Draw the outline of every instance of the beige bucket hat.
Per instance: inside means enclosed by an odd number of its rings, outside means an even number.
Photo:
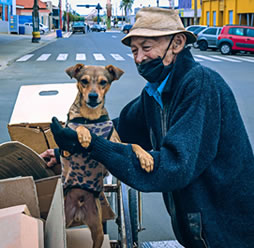
[[[155,37],[171,35],[179,33],[184,33],[187,38],[186,44],[193,43],[196,41],[196,36],[192,33],[186,30],[185,29],[180,18],[177,10],[170,9],[166,9],[155,7],[147,7],[139,10],[136,16],[136,21],[132,28],[131,28],[129,33],[121,40],[124,45],[130,46],[131,37],[137,36],[144,37]]]

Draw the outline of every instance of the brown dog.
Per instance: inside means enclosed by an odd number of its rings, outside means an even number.
[[[71,156],[65,151],[61,157],[62,167],[62,179],[65,195],[65,207],[66,223],[67,227],[78,224],[86,224],[90,228],[93,241],[93,248],[100,248],[103,242],[104,233],[103,232],[102,222],[106,219],[113,215],[108,211],[108,217],[103,217],[104,211],[101,210],[103,206],[108,204],[103,193],[103,178],[107,172],[103,165],[94,160],[90,159],[89,154],[75,154]],[[104,106],[105,96],[111,85],[112,81],[119,79],[123,73],[122,70],[112,65],[105,66],[86,66],[81,63],[66,69],[66,73],[72,78],[77,79],[77,83],[78,93],[76,98],[69,111],[68,116],[67,126],[77,131],[79,140],[81,144],[85,148],[89,146],[91,139],[90,131],[95,133],[114,142],[120,142],[120,139],[112,123]],[[142,168],[149,172],[153,170],[153,159],[151,155],[145,151],[138,145],[132,143],[132,148],[139,160]]]

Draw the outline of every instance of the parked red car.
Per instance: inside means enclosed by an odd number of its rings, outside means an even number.
[[[224,26],[219,36],[218,37],[217,45],[220,51],[223,55],[233,54],[239,51],[248,51],[254,53],[254,27],[249,26],[237,25],[228,25]]]

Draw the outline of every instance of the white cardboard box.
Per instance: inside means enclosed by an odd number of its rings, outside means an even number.
[[[10,121],[8,125],[8,129],[11,140],[20,142],[28,146],[40,154],[47,149],[57,147],[50,129],[50,125],[52,117],[55,116],[63,123],[65,123],[67,119],[67,115],[70,107],[74,101],[77,94],[76,83],[66,83],[64,84],[45,84],[21,86],[12,114]]]
[[[32,217],[26,205],[17,205],[19,206],[7,207],[9,208],[0,209],[0,242],[1,240],[0,248],[26,248],[30,247],[37,248],[44,248],[43,223],[43,221],[37,218]]]

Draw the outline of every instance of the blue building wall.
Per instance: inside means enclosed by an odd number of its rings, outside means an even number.
[[[32,23],[32,16],[24,16],[20,15],[19,18],[19,24],[23,24],[27,22]]]
[[[192,0],[179,0],[179,8],[190,9],[192,6]]]

